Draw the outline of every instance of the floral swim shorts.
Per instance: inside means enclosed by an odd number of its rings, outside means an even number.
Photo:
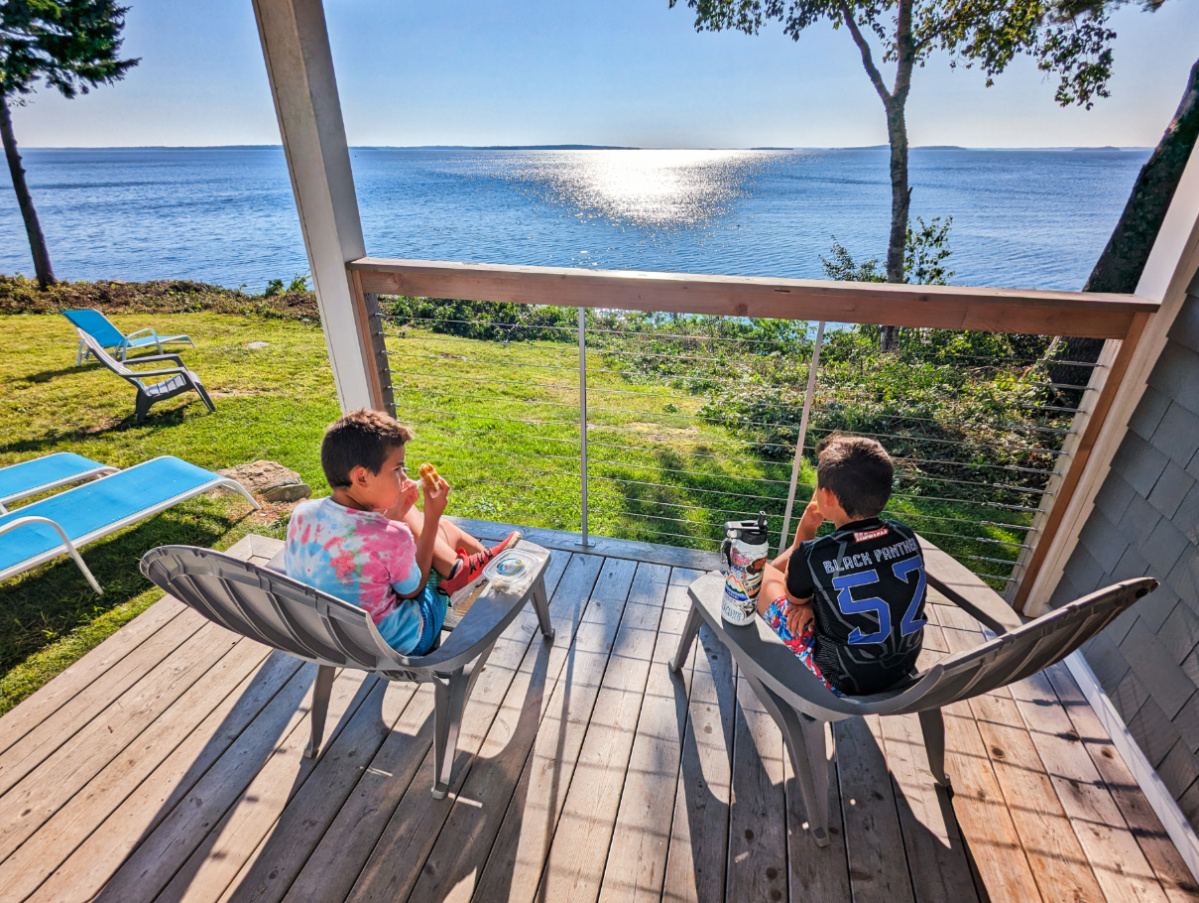
[[[836,696],[844,696],[844,694],[832,685],[823,675],[812,655],[812,649],[814,638],[810,622],[805,628],[802,634],[797,636],[789,630],[784,612],[788,604],[786,596],[782,596],[771,603],[763,616],[767,624],[783,641],[810,672],[815,676]]]

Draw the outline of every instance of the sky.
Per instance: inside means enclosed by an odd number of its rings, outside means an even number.
[[[884,144],[887,138],[882,108],[848,34],[821,23],[793,41],[771,22],[758,35],[695,33],[693,12],[660,0],[524,0],[503,4],[475,0],[324,0],[349,144],[357,146],[593,144],[645,147],[840,147]],[[250,0],[129,0],[123,53],[142,58],[124,81],[69,102],[43,89],[13,115],[18,142],[24,147],[209,146],[279,143],[279,134]],[[1131,4],[1116,12],[1115,72],[1110,96],[1091,109],[1061,108],[1053,100],[1054,85],[1027,59],[1018,60],[988,89],[980,72],[950,67],[945,57],[935,57],[915,73],[906,115],[911,144],[983,147],[1154,146],[1177,106],[1190,68],[1199,56],[1199,0],[1170,0],[1155,14]]]

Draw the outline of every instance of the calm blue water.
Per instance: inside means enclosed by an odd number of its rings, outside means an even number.
[[[886,149],[794,151],[509,151],[358,148],[352,156],[368,253],[374,256],[506,263],[818,278],[834,234],[858,258],[884,254],[890,199]],[[307,264],[284,158],[280,148],[28,150],[23,156],[56,273],[67,279],[191,278],[261,291],[267,279],[306,273]],[[917,149],[912,152],[913,216],[953,216],[951,263],[957,284],[1072,289],[1081,287],[1116,221],[1148,150],[1044,151]],[[5,178],[0,186],[0,272],[33,274],[28,247],[12,188]]]

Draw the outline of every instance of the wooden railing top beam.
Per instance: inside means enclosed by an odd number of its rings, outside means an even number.
[[[380,294],[630,310],[808,320],[1119,339],[1126,337],[1136,315],[1156,312],[1159,303],[1135,295],[853,282],[543,267],[405,260],[364,257],[347,265],[360,276],[363,291]]]

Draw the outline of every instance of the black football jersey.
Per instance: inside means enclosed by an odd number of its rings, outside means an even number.
[[[796,599],[812,598],[815,623],[813,657],[827,681],[849,695],[865,695],[887,689],[912,672],[921,648],[926,581],[923,557],[914,531],[901,523],[874,518],[850,523],[833,533],[801,544],[788,561],[787,590]]]

